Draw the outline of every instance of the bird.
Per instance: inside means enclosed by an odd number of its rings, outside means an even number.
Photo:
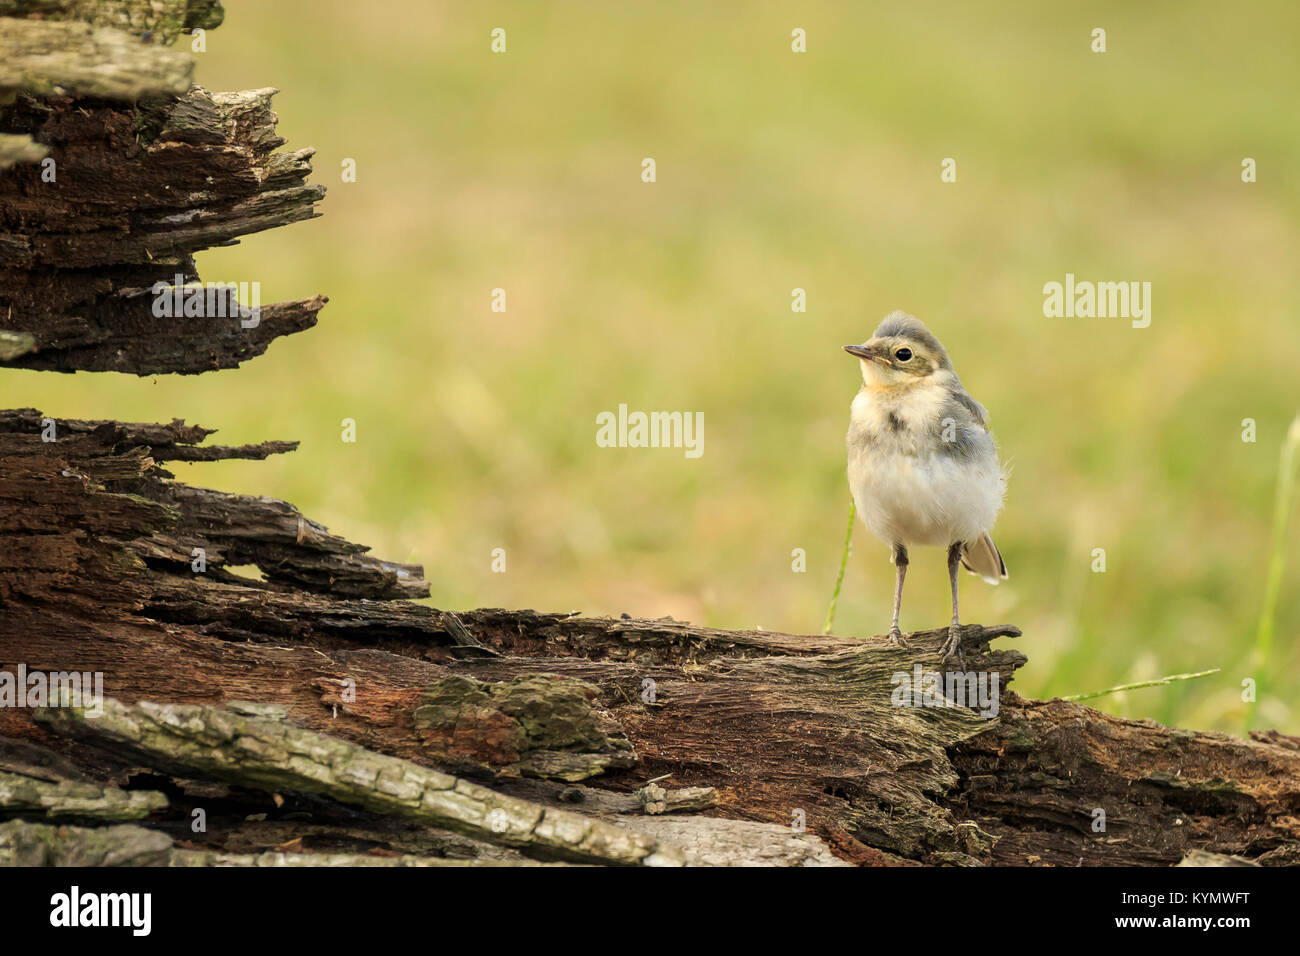
[[[963,665],[958,606],[958,565],[994,584],[1008,577],[1007,568],[990,534],[1006,494],[1007,473],[1000,461],[985,408],[965,390],[943,345],[917,318],[897,310],[886,316],[866,343],[842,347],[860,361],[862,385],[852,402],[847,437],[847,477],[857,512],[871,533],[889,546],[896,571],[891,629],[887,640],[892,646],[909,647],[898,622],[911,546],[945,546],[952,599],[952,616],[941,658],[945,663],[955,658]]]

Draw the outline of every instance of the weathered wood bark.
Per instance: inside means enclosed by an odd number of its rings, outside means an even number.
[[[1300,740],[1274,734],[1243,740],[1115,718],[1073,703],[1022,701],[1007,686],[1025,656],[990,645],[1017,629],[967,626],[964,642],[970,670],[998,674],[999,714],[986,720],[971,707],[895,707],[895,675],[936,668],[941,631],[914,634],[911,653],[868,639],[712,630],[665,620],[602,619],[494,610],[447,612],[401,598],[428,592],[420,568],[377,561],[283,503],[190,488],[167,477],[165,461],[261,456],[288,450],[283,442],[237,448],[201,445],[209,432],[191,426],[55,421],[52,433],[39,412],[0,413],[0,641],[11,671],[102,671],[106,694],[121,699],[198,705],[258,700],[294,725],[419,765],[477,777],[499,792],[546,806],[620,819],[649,780],[670,774],[666,788],[712,787],[717,801],[711,815],[788,830],[800,818],[844,860],[860,863],[1173,864],[1194,849],[1274,863],[1296,862],[1300,831],[1293,809],[1300,794]],[[0,707],[0,733],[38,743],[93,771],[96,783],[128,782],[143,760],[54,736],[32,723],[30,710]],[[240,821],[273,785],[236,761],[222,777],[246,794],[222,797]],[[215,853],[272,851],[234,823],[200,848]],[[705,818],[673,816],[680,845],[698,845]],[[195,803],[182,770],[170,770],[176,813]],[[257,565],[264,581],[232,574],[226,565]],[[192,566],[195,547],[207,553],[202,573]],[[1105,812],[1106,831],[1093,832],[1097,809]]]
[[[67,826],[57,827],[16,820],[0,825],[0,866],[168,866],[179,867],[212,866],[224,867],[377,866],[391,867],[498,866],[552,866],[564,864],[546,863],[526,859],[512,860],[384,855],[356,853],[313,853],[270,851],[256,854],[222,853],[177,847],[162,832],[137,826],[123,825],[93,829]]]
[[[325,189],[307,184],[312,149],[281,153],[269,89],[217,94],[191,85],[192,56],[166,47],[183,29],[212,28],[221,20],[220,5],[209,1],[121,2],[0,5],[0,366],[66,371],[113,370],[141,375],[231,368],[265,351],[272,339],[314,326],[324,297],[261,306],[252,300],[261,276],[221,277],[231,287],[199,292],[194,252],[235,242],[244,235],[313,217]],[[43,19],[15,18],[36,9]]]
[[[176,41],[181,32],[200,28],[213,29],[220,25],[224,17],[224,10],[219,0],[0,0],[0,17],[20,17],[27,20],[84,23],[95,27],[116,29],[163,44],[170,44]]]
[[[20,774],[0,772],[0,805],[6,814],[16,814],[28,819],[93,818],[108,820],[133,820],[145,817],[151,812],[167,806],[162,794],[143,792],[127,792],[111,786],[100,786],[66,781],[50,782]]]
[[[338,739],[297,728],[272,717],[248,715],[235,710],[179,705],[125,705],[110,699],[99,706],[100,713],[91,717],[86,708],[52,706],[36,710],[36,719],[59,732],[142,759],[147,765],[182,776],[195,773],[229,782],[329,797],[339,802],[516,847],[581,862],[633,865],[681,865],[681,855],[655,840],[568,811],[549,809],[408,761],[381,755]]]
[[[183,93],[189,88],[193,71],[193,60],[184,53],[151,49],[128,32],[110,27],[95,28],[87,23],[0,18],[0,46],[5,55],[0,61],[0,89],[21,89],[33,94],[87,96],[130,100],[147,93]]]

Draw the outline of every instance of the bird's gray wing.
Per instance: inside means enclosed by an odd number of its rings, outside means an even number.
[[[987,429],[987,413],[984,407],[959,386],[950,390],[949,393],[951,400],[967,412],[975,424]]]
[[[941,450],[948,455],[965,461],[995,453],[992,439],[986,424],[986,413],[983,407],[959,386],[950,389],[940,412],[940,418],[936,425],[938,435],[942,439]]]

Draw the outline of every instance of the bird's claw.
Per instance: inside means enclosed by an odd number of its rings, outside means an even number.
[[[946,663],[955,659],[961,668],[965,668],[965,661],[961,638],[961,632],[958,625],[953,625],[949,627],[948,638],[942,649],[942,661]]]
[[[910,649],[910,645],[904,638],[900,630],[896,627],[890,629],[887,639],[887,644],[891,646],[906,649]]]

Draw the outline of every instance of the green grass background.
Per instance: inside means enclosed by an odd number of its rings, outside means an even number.
[[[1278,447],[1299,403],[1300,126],[1295,122],[1300,16],[1295,4],[791,3],[377,3],[228,0],[227,18],[198,59],[198,81],[212,90],[279,86],[276,107],[290,148],[317,147],[315,180],[330,187],[319,218],[198,256],[205,281],[261,281],[263,302],[328,294],[319,325],[238,370],[187,378],[5,372],[0,399],[58,416],[191,421],[221,428],[217,441],[302,440],[299,452],[267,461],[178,466],[185,482],[281,497],[385,558],[423,562],[437,607],[499,606],[673,617],[710,625],[815,632],[821,626],[839,558],[847,505],[843,437],[859,370],[839,346],[862,339],[894,307],[918,314],[945,342],[967,387],[987,408],[1013,479],[995,535],[1012,573],[997,589],[963,577],[964,619],[1021,624],[1029,661],[1014,686],[1035,697],[1077,693],[1172,673],[1222,667],[1213,677],[1101,698],[1094,704],[1124,715],[1240,732],[1247,717],[1241,694],[1263,592]],[[705,454],[595,447],[595,415],[623,401],[634,409],[703,411]],[[1256,723],[1300,732],[1298,546],[1291,535],[1270,673]],[[1153,321],[1044,318],[1042,286],[1069,271],[1083,279],[1152,281]],[[865,636],[887,629],[893,575],[885,547],[858,528],[835,630]],[[942,553],[915,553],[902,617],[905,629],[945,624],[948,604]],[[508,54],[489,53],[491,28],[507,28]],[[490,289],[508,289],[508,313],[489,311]],[[808,53],[790,52],[791,28],[807,29]],[[1090,30],[1107,29],[1109,52],[1090,52]],[[942,158],[957,158],[958,182],[940,183]],[[1240,182],[1244,156],[1258,160],[1258,183]],[[790,312],[792,288],[807,289],[808,313]],[[359,182],[340,183],[343,158],[357,159]],[[340,442],[342,418],[357,419],[358,442]],[[657,159],[658,183],[639,181],[645,156]],[[506,548],[507,573],[491,573],[491,549]],[[791,549],[807,549],[807,573],[791,571]],[[1107,572],[1092,573],[1092,549],[1106,549]],[[1258,442],[1242,442],[1242,419],[1257,421]]]

